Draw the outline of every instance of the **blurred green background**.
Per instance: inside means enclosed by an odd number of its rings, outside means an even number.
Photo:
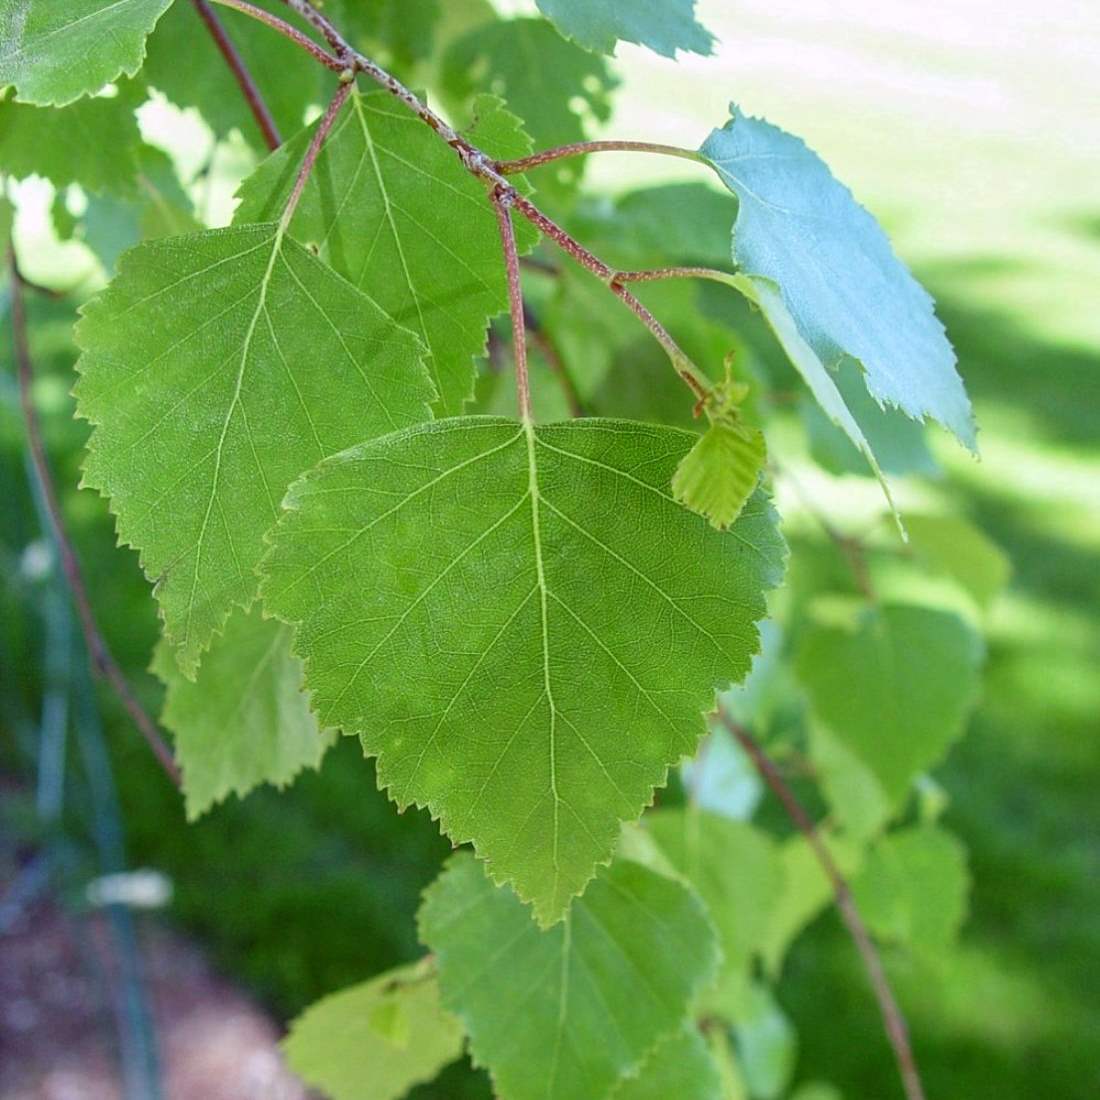
[[[669,61],[623,46],[616,64],[623,81],[606,134],[693,145],[724,118],[729,99],[801,135],[885,224],[898,250],[935,295],[982,427],[980,463],[945,443],[935,449],[947,475],[923,492],[977,522],[1012,557],[1013,582],[990,615],[984,697],[968,733],[939,774],[951,800],[944,822],[968,844],[974,883],[970,917],[959,950],[939,966],[888,954],[887,963],[910,1022],[928,1093],[933,1097],[1082,1100],[1100,1095],[1100,449],[1100,19],[1096,4],[1051,0],[1040,6],[959,0],[816,3],[811,0],[700,0],[699,16],[722,40],[716,56]],[[396,815],[374,787],[355,744],[344,743],[286,793],[262,790],[187,826],[179,802],[112,701],[103,699],[130,865],[156,867],[172,877],[176,893],[167,917],[199,938],[217,965],[249,987],[282,1019],[318,996],[418,953],[410,912],[448,847],[423,815]],[[159,691],[144,670],[156,633],[154,609],[133,553],[115,550],[104,502],[74,491],[85,428],[70,421],[71,313],[61,303],[32,300],[40,398],[56,471],[108,638],[152,707]],[[819,919],[789,960],[779,995],[799,1034],[799,1078],[828,1078],[853,1099],[896,1095],[896,1074],[863,973],[834,913]],[[38,642],[18,604],[48,600],[25,549],[39,534],[27,490],[6,317],[2,334],[3,601],[0,661],[4,770],[19,774],[17,742],[33,720],[50,672],[26,660]],[[658,180],[700,178],[686,165],[613,155],[590,165],[589,185],[615,191]],[[0,830],[23,838],[32,827],[34,790],[22,783],[5,787]],[[483,1083],[457,1070],[430,1095],[487,1095]],[[31,250],[25,264],[32,279],[75,257]]]

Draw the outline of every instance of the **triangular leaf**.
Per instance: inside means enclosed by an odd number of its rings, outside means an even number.
[[[141,67],[145,52],[145,39],[173,0],[0,0],[0,87],[14,83],[19,101],[41,105],[64,105],[84,95],[95,93],[121,74],[132,76]]]
[[[940,761],[950,744],[961,734],[965,717],[975,700],[983,648],[979,635],[959,616],[928,607],[892,605],[867,609],[853,626],[811,623],[804,629],[796,661],[797,672],[808,692],[814,712],[838,740],[850,748],[876,776],[893,805],[899,804],[915,775]]]
[[[331,1100],[397,1100],[416,1084],[433,1079],[442,1067],[461,1056],[464,1037],[460,1023],[441,1007],[438,983],[425,962],[394,970],[321,999],[294,1020],[282,1046],[291,1068],[310,1084],[322,1089]]]
[[[426,893],[419,919],[421,938],[437,956],[443,1004],[464,1021],[475,1061],[489,1069],[500,1094],[512,1100],[565,1100],[605,1096],[621,1075],[636,1072],[658,1040],[679,1031],[694,992],[710,978],[719,957],[713,934],[699,901],[683,885],[629,861],[616,861],[601,872],[563,922],[543,932],[511,890],[493,886],[470,854],[459,854]]]
[[[758,428],[720,417],[714,421],[677,467],[671,483],[674,496],[687,507],[705,517],[719,530],[724,530],[739,514],[755,488],[765,462],[766,450],[764,435]]]
[[[78,364],[78,413],[97,426],[89,446],[84,482],[111,497],[121,541],[139,548],[146,574],[154,580],[166,631],[185,675],[193,676],[201,653],[235,605],[247,606],[255,596],[264,533],[274,523],[285,487],[303,470],[356,441],[425,418],[431,391],[416,338],[274,225],[256,225],[147,242],[123,256],[116,280],[86,307],[76,335],[84,353]]]
[[[317,768],[326,749],[333,743],[334,734],[320,730],[303,691],[301,662],[290,653],[290,629],[276,621],[263,619],[257,607],[248,612],[235,611],[205,657],[194,683],[181,674],[170,645],[161,641],[152,666],[167,688],[161,721],[174,735],[175,755],[181,767],[187,817],[193,820],[233,792],[242,797],[262,782],[284,787],[305,767]]]
[[[513,883],[543,921],[556,921],[613,849],[623,820],[636,819],[673,762],[694,750],[714,688],[744,675],[759,641],[754,623],[765,614],[764,591],[779,581],[785,552],[766,499],[756,498],[726,534],[676,504],[667,489],[673,469],[693,441],[690,433],[621,421],[591,420],[537,427],[491,417],[441,421],[366,444],[323,465],[293,486],[265,568],[264,600],[270,611],[299,626],[295,648],[307,661],[307,682],[323,723],[360,734],[367,753],[379,755],[378,778],[399,804],[427,805],[456,843],[471,840],[497,880]]]
[[[975,448],[975,432],[970,405],[955,367],[955,357],[929,297],[894,254],[877,222],[832,175],[824,162],[799,139],[762,120],[743,115],[731,106],[731,120],[720,130],[713,131],[700,151],[741,204],[733,231],[732,260],[748,279],[767,279],[776,286],[801,335],[828,369],[834,369],[845,355],[860,363],[868,390],[882,404],[895,405],[917,420],[930,417],[947,426],[967,447]]]
[[[507,308],[506,279],[495,216],[482,185],[464,169],[452,150],[384,92],[352,96],[326,141],[289,228],[296,240],[316,246],[324,259],[423,340],[443,411],[456,414],[473,394],[476,356],[483,354],[488,320]],[[312,130],[302,133],[268,159],[242,184],[236,222],[271,220],[285,204]],[[493,97],[480,97],[475,107],[475,137],[501,156],[520,155],[530,148],[517,120]],[[521,244],[527,248],[535,242],[531,232],[521,232]]]
[[[678,49],[708,56],[712,51],[714,38],[694,17],[695,0],[554,0],[537,0],[539,9],[554,22],[560,32],[587,49],[612,55],[619,40],[646,46],[664,56],[672,58]]]

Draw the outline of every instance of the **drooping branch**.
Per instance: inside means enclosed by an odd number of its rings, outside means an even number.
[[[281,145],[282,141],[275,121],[254,80],[243,58],[233,43],[217,15],[206,0],[191,0],[235,78],[269,149],[273,151]]]
[[[335,60],[339,67],[363,73],[405,105],[455,151],[465,169],[484,183],[491,195],[507,202],[550,237],[558,247],[606,282],[611,292],[644,323],[665,350],[677,373],[693,392],[698,408],[706,406],[715,394],[713,386],[648,309],[622,285],[613,281],[613,271],[565,230],[550,219],[534,204],[525,198],[498,168],[494,160],[457,131],[394,76],[352,46],[328,18],[308,0],[284,0],[285,4],[317,30],[335,52],[335,59],[322,52],[327,64]],[[220,3],[249,14],[282,33],[302,37],[300,33],[242,0],[214,0]],[[688,151],[669,146],[662,149],[675,155],[698,159]],[[641,149],[650,143],[633,143],[634,148]],[[660,146],[645,151],[662,151]]]
[[[151,718],[138,701],[100,631],[92,609],[77,556],[67,532],[55,486],[51,475],[32,394],[33,366],[29,346],[22,280],[13,251],[8,256],[10,280],[12,330],[21,406],[32,464],[50,522],[62,569],[76,608],[93,670],[106,680],[137,727],[168,777],[179,787],[181,780],[180,772],[170,749]]]
[[[809,815],[786,782],[778,768],[749,731],[719,705],[716,711],[717,720],[741,745],[794,824],[806,838],[811,849],[830,882],[838,910],[867,971],[883,1020],[886,1033],[894,1052],[907,1100],[925,1100],[925,1094],[910,1042],[905,1017],[894,995],[877,950],[857,908],[849,886]]]
[[[512,175],[521,173],[561,159],[601,152],[621,151],[663,155],[700,162],[702,158],[698,152],[671,145],[631,140],[598,140],[576,142],[548,149],[520,158],[495,162],[495,167],[502,175]]]
[[[506,269],[512,334],[518,409],[520,418],[525,421],[531,421],[531,402],[527,358],[526,323],[514,227],[511,218],[509,197],[493,191],[491,200],[498,224]]]
[[[340,59],[329,54],[307,36],[285,21],[265,10],[245,0],[213,0],[213,2],[242,13],[270,27],[303,49],[321,64],[335,71],[340,71],[346,66]]]
[[[342,80],[315,131],[300,168],[282,215],[280,224],[284,230],[289,224],[297,207],[306,184],[326,139],[332,128],[341,109],[349,97],[353,87],[352,80]]]

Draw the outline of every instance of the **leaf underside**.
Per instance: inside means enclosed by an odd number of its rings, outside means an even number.
[[[560,32],[590,50],[612,55],[619,40],[646,46],[665,57],[674,57],[678,49],[707,56],[712,52],[714,38],[694,17],[695,0],[537,0],[539,9],[554,23]]]
[[[297,625],[296,644],[322,724],[360,734],[366,753],[378,756],[378,780],[398,803],[427,805],[454,842],[472,841],[497,881],[512,883],[544,923],[558,920],[613,849],[623,820],[636,819],[673,763],[695,748],[716,688],[744,676],[759,642],[755,622],[765,615],[764,592],[779,582],[785,552],[767,499],[756,497],[724,534],[680,506],[667,491],[672,472],[695,438],[687,432],[622,421],[590,420],[536,427],[492,417],[434,422],[366,444],[322,465],[293,486],[264,569],[263,597],[269,611]]]

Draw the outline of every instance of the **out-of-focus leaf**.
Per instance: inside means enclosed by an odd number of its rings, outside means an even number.
[[[645,46],[666,57],[675,57],[677,50],[707,55],[712,52],[714,38],[694,17],[695,0],[564,0],[537,0],[539,8],[564,35],[587,49],[612,55],[619,40]]]

